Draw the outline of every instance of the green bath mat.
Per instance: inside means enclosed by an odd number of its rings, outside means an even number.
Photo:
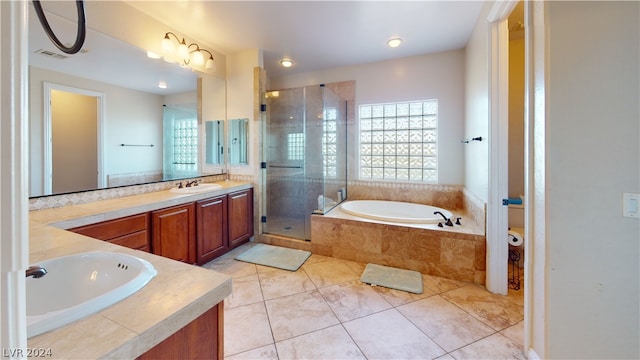
[[[237,260],[262,265],[286,270],[295,271],[304,263],[311,254],[309,251],[298,250],[264,244],[258,244],[234,258]]]
[[[422,294],[423,290],[422,277],[421,273],[413,271],[379,265],[368,263],[360,279],[360,281],[365,283],[409,292],[418,294]]]

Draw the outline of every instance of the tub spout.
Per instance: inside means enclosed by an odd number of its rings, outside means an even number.
[[[445,215],[441,212],[440,211],[436,211],[435,210],[434,215],[438,214],[438,215],[442,216],[445,221],[448,220]]]
[[[447,218],[443,213],[439,211],[435,211],[433,215],[438,214],[443,217],[443,220],[445,220],[445,225],[449,226],[453,226],[453,224],[450,218]]]

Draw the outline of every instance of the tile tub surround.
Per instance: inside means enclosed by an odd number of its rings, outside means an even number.
[[[311,224],[311,251],[316,254],[365,263],[372,263],[412,270],[431,275],[485,285],[486,267],[486,242],[484,232],[484,226],[475,224],[469,216],[454,212],[454,217],[461,216],[463,225],[459,226],[439,228],[436,224],[397,224],[360,218],[342,212],[338,207],[324,215],[312,215]]]
[[[29,238],[30,264],[56,257],[90,251],[115,251],[138,256],[151,262],[158,272],[156,277],[137,293],[97,313],[65,326],[28,339],[28,348],[51,348],[53,358],[78,359],[110,358],[133,359],[145,352],[220,302],[231,293],[231,278],[221,273],[171,260],[151,254],[130,249],[63,230],[67,228],[103,221],[188,202],[251,187],[251,183],[231,181],[221,183],[223,189],[206,193],[183,195],[163,191],[42,210],[29,212]]]

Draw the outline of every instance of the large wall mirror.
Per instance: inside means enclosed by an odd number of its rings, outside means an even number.
[[[60,51],[48,40],[31,6],[29,38],[30,182],[30,197],[185,178],[220,172],[225,166],[221,163],[204,168],[201,161],[204,127],[201,111],[206,107],[210,113],[220,113],[220,120],[224,120],[225,108],[225,81],[212,75],[201,74],[161,60],[149,58],[144,50],[92,29],[89,20],[85,44],[81,53],[69,56]],[[61,38],[72,38],[75,33],[75,10],[73,2],[60,2],[59,6],[68,6],[70,19],[52,12],[45,1],[45,10],[52,27]],[[215,95],[202,96],[202,87]],[[84,126],[88,121],[93,126]]]

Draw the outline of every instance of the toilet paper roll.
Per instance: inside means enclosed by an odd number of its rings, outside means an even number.
[[[523,245],[524,239],[523,235],[518,232],[509,229],[508,234],[508,243],[513,246],[518,247]]]

